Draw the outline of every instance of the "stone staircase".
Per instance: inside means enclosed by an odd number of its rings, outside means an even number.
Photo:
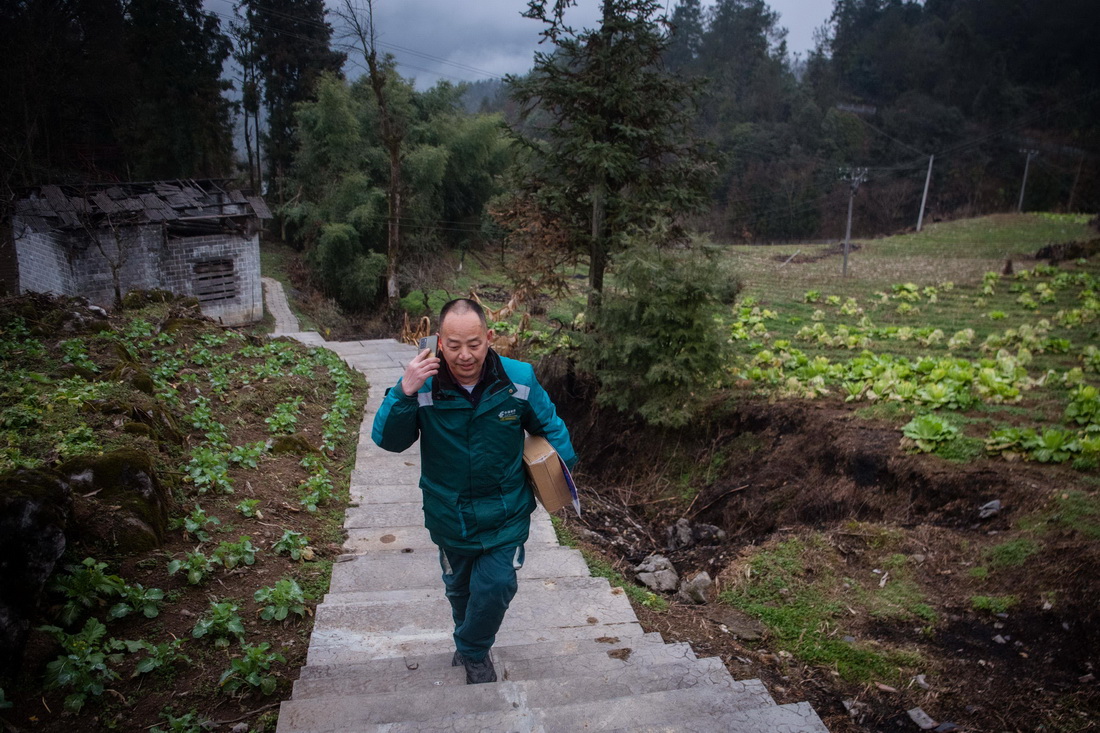
[[[352,731],[715,731],[828,733],[809,704],[777,705],[759,680],[734,681],[719,658],[698,659],[686,643],[665,644],[658,633],[644,633],[623,591],[591,576],[579,552],[558,545],[547,514],[540,509],[534,514],[519,591],[510,607],[492,653],[499,682],[467,687],[463,667],[450,667],[453,646],[449,604],[444,597],[437,551],[422,524],[418,445],[401,454],[386,453],[372,444],[369,430],[385,389],[395,383],[416,349],[390,340],[325,343],[366,375],[372,386],[351,484],[353,506],[346,515],[347,553],[334,565],[329,593],[318,607],[306,664],[289,700],[281,704],[278,733],[342,733]]]

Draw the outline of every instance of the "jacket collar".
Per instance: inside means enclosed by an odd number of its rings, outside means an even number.
[[[511,382],[506,373],[500,357],[493,349],[489,347],[483,366],[481,377],[471,394],[455,381],[445,360],[441,358],[440,370],[433,380],[432,388],[433,400],[448,399],[453,399],[454,395],[449,393],[454,393],[465,398],[471,398],[472,404],[476,405],[482,397],[489,396],[498,392],[502,389],[511,386]]]

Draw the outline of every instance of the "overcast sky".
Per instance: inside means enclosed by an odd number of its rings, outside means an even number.
[[[541,25],[520,15],[527,6],[527,0],[374,0],[375,13],[381,49],[393,54],[398,61],[400,73],[407,78],[414,77],[420,90],[429,87],[439,80],[470,81],[499,77],[509,73],[522,74],[531,69],[533,54],[538,47]],[[825,23],[832,10],[833,0],[769,0],[770,7],[780,15],[779,25],[788,29],[788,50],[803,55],[813,47],[813,32]],[[580,0],[567,17],[575,27],[597,27],[599,18],[600,0]],[[224,31],[232,14],[233,0],[204,0],[205,8],[219,14]],[[363,72],[361,59],[349,52],[349,74],[354,77]],[[325,0],[330,9],[342,6],[342,0]],[[339,20],[330,16],[330,21],[339,34]],[[668,9],[674,8],[677,0],[666,0]],[[353,0],[357,5],[365,6],[365,0]],[[337,45],[347,39],[333,38]],[[704,8],[713,3],[704,0]]]
[[[374,0],[375,16],[381,48],[394,55],[403,76],[416,78],[418,88],[429,87],[441,78],[453,81],[471,81],[502,76],[508,73],[522,74],[530,69],[534,52],[538,46],[540,23],[520,16],[527,5],[526,0]],[[769,0],[770,7],[781,15],[779,24],[788,30],[788,50],[804,55],[813,45],[813,31],[825,23],[832,10],[832,0]],[[575,27],[596,27],[599,17],[600,0],[580,0],[567,17]],[[326,0],[330,8],[338,6],[337,0]],[[668,8],[674,7],[676,0],[668,0]],[[704,7],[712,4],[704,0]]]

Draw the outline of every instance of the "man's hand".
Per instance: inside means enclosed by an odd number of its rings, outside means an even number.
[[[432,355],[429,349],[425,349],[411,360],[406,367],[401,382],[403,392],[408,396],[413,396],[425,383],[431,377],[439,373],[440,359]]]

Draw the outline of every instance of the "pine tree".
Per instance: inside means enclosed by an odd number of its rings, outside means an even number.
[[[345,58],[344,54],[333,51],[330,47],[332,29],[325,19],[324,0],[244,0],[243,5],[249,15],[254,33],[258,65],[263,81],[263,97],[267,115],[266,157],[269,177],[277,187],[279,203],[283,203],[283,192],[278,188],[281,180],[289,170],[297,145],[294,115],[295,104],[313,99],[318,78],[325,71],[339,73]]]
[[[232,157],[230,104],[223,94],[231,85],[221,78],[222,65],[230,53],[229,39],[221,31],[218,17],[202,10],[202,0],[178,0],[168,3],[157,0],[131,0],[126,6],[128,52],[131,58],[142,60],[131,70],[135,77],[135,96],[131,101],[132,123],[127,133],[131,153],[133,176],[138,179],[221,176],[229,173]]]
[[[639,232],[664,232],[665,243],[681,236],[680,218],[705,206],[712,167],[701,142],[690,133],[697,85],[672,76],[661,62],[669,44],[665,21],[657,16],[662,4],[653,0],[604,0],[601,27],[574,32],[564,21],[571,0],[557,0],[551,8],[546,0],[532,0],[525,15],[544,24],[543,36],[555,46],[552,52],[536,52],[534,69],[525,79],[510,78],[514,97],[522,106],[522,126],[515,125],[512,132],[530,153],[528,186],[537,198],[540,209],[556,216],[568,233],[571,246],[587,252],[589,261],[590,309],[597,310],[610,257]]]

